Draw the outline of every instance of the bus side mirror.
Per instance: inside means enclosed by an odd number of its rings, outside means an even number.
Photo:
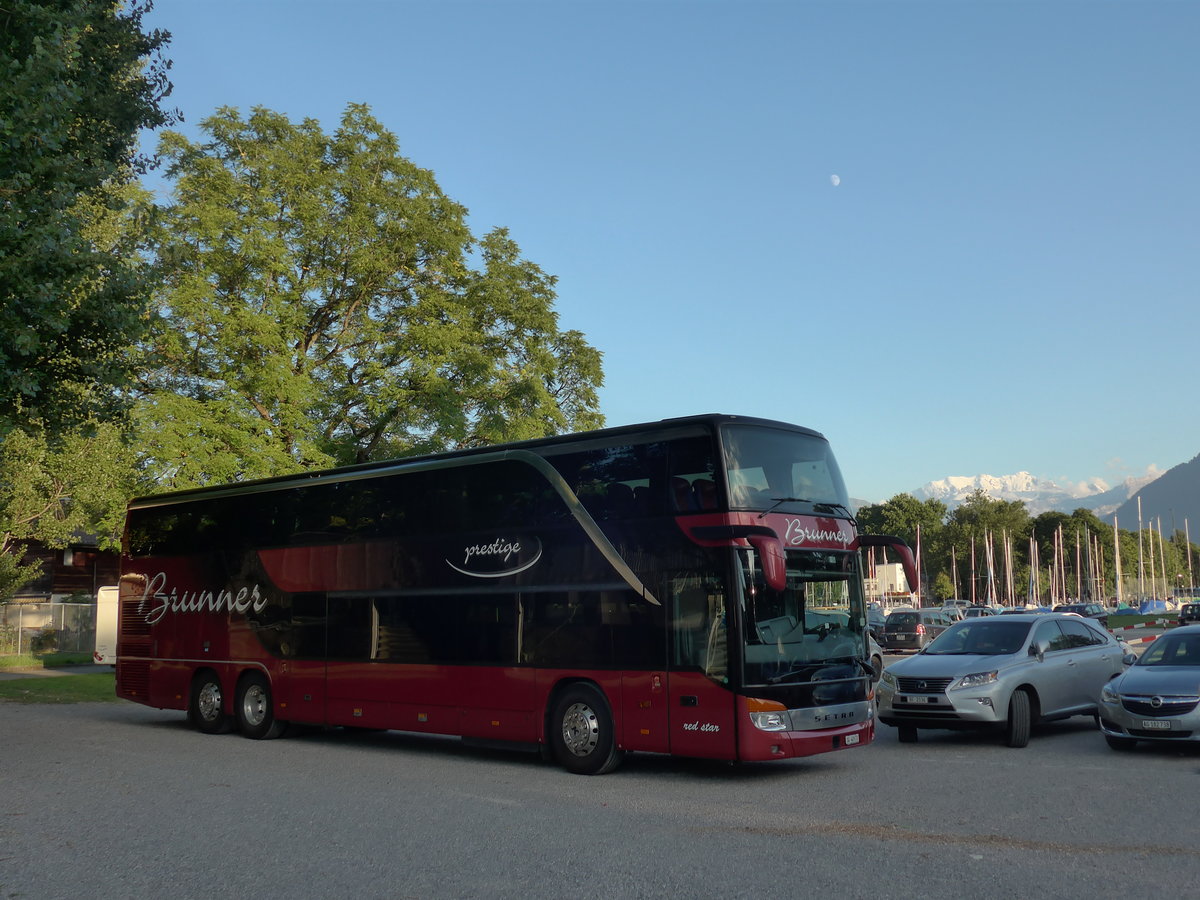
[[[752,534],[746,537],[758,554],[766,583],[772,589],[776,591],[783,591],[786,586],[786,560],[781,540],[776,535]]]

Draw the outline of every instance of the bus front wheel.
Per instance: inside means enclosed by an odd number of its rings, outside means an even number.
[[[239,731],[245,736],[254,739],[272,739],[281,736],[286,729],[288,723],[275,718],[269,682],[265,676],[255,672],[244,676],[239,684],[235,709]]]
[[[622,761],[623,753],[617,748],[613,718],[603,693],[593,686],[585,684],[573,684],[561,692],[553,708],[549,740],[555,759],[567,770],[577,774],[596,775],[612,771]]]
[[[223,711],[224,697],[220,681],[214,672],[208,671],[198,674],[193,680],[188,711],[188,720],[201,732],[207,734],[221,734],[229,732],[232,728],[232,718]]]

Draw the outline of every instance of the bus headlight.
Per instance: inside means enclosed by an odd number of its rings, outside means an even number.
[[[746,703],[752,722],[756,728],[766,731],[787,731],[790,726],[790,719],[787,708],[783,703],[755,698],[747,698]]]

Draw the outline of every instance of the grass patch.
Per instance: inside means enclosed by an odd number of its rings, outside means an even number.
[[[96,673],[94,674],[68,675],[48,677],[37,676],[0,681],[0,701],[57,704],[88,702],[115,702],[115,676],[111,673]]]
[[[56,668],[66,666],[90,664],[94,661],[91,653],[81,652],[53,652],[42,654],[0,655],[0,671],[11,669],[38,668]]]

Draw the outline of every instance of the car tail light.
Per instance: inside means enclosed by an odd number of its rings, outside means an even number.
[[[916,634],[926,634],[926,629],[923,624],[918,624],[916,627]]]

